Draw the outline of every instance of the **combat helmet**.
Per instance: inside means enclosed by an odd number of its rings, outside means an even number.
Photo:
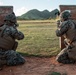
[[[61,11],[60,17],[64,19],[65,20],[69,19],[71,16],[71,12],[66,10],[62,12]]]
[[[14,13],[15,12],[13,12],[5,16],[4,22],[5,21],[9,21],[13,23],[16,23],[17,22],[16,17]]]

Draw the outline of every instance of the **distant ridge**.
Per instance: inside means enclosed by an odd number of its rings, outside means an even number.
[[[21,19],[22,21],[22,19],[29,20],[42,20],[43,18],[43,20],[51,18],[56,18],[56,14],[60,12],[58,11],[60,10],[56,9],[50,12],[48,10],[40,11],[36,9],[32,9],[34,10],[31,10],[26,13],[22,15],[17,17],[17,19]]]

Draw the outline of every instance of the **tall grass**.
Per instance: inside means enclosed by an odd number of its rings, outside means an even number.
[[[19,25],[20,24],[18,28],[18,29],[24,33],[25,37],[23,40],[19,41],[18,40],[19,44],[17,50],[19,52],[24,53],[28,55],[43,56],[52,56],[57,55],[60,50],[59,45],[59,39],[58,41],[59,38],[55,35],[56,25],[55,21],[49,21],[51,20],[45,21],[47,20],[39,21],[35,20],[37,21],[18,21]]]

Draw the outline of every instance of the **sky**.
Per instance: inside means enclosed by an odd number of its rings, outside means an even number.
[[[76,5],[76,0],[0,0],[0,6],[13,6],[13,11],[15,12],[16,16],[19,16],[25,13],[30,10],[34,9],[38,9],[40,11],[46,10],[46,9],[50,11],[54,10],[55,9],[59,9],[59,5]]]

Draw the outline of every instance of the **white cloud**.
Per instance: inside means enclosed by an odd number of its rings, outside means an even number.
[[[51,11],[52,11],[56,8],[52,8],[50,9],[48,10]]]
[[[17,9],[15,13],[17,17],[18,16],[19,16],[27,12],[27,9],[24,7]]]

